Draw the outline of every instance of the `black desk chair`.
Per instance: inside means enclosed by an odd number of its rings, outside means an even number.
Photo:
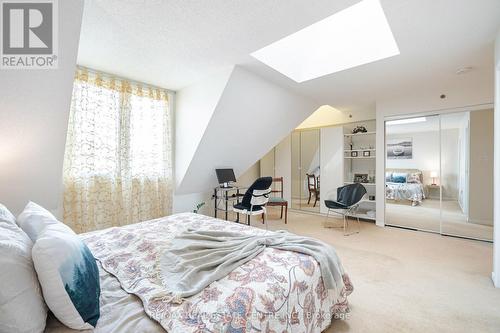
[[[247,215],[247,224],[250,225],[250,217],[253,215],[262,215],[263,223],[265,222],[265,215],[266,211],[265,206],[269,200],[270,195],[271,191],[272,177],[261,177],[256,180],[248,189],[244,195],[241,203],[238,203],[233,206],[233,211],[242,214]]]
[[[367,192],[365,187],[359,183],[354,183],[356,184],[351,184],[337,188],[337,201],[329,200],[325,200],[325,204],[328,209],[328,212],[325,221],[326,222],[330,213],[330,209],[334,213],[341,215],[343,218],[343,223],[344,235],[346,236],[351,235],[346,233],[347,221],[346,216],[356,216],[358,223],[358,231],[351,234],[360,232],[360,222],[359,218],[356,214],[360,202],[363,197]]]

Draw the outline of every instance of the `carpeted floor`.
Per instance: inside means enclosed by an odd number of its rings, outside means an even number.
[[[311,201],[310,199],[309,204],[307,199],[292,199],[292,200],[290,208],[296,209],[300,209],[300,210],[309,212],[318,213],[320,212],[320,201],[317,201],[316,206],[314,206],[314,196],[312,196]]]
[[[301,213],[290,212],[288,225],[279,219],[278,210],[269,209],[269,229],[287,229],[295,233],[311,236],[325,241],[335,246],[353,282],[355,290],[350,299],[352,311],[348,320],[336,321],[327,332],[448,332],[459,333],[500,332],[500,290],[493,287],[491,279],[492,263],[492,244],[484,242],[447,237],[434,234],[387,227],[381,228],[367,222],[362,223],[361,233],[345,237],[340,229],[326,229],[322,227],[323,217]],[[251,221],[254,226],[263,227],[259,218]]]
[[[440,232],[440,224],[441,218],[443,222],[442,229],[442,233],[486,240],[493,240],[493,227],[484,225],[467,222],[467,217],[462,212],[457,201],[446,201],[445,199],[442,203],[443,212],[441,217],[439,200],[426,199],[419,205],[414,207],[407,203],[386,203],[386,224],[437,232]]]

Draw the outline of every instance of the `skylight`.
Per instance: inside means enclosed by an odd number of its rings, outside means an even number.
[[[299,83],[340,71],[400,54],[399,50],[382,8],[379,0],[364,0],[356,4],[252,53],[253,57]]]

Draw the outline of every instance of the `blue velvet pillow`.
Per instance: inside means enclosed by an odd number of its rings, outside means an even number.
[[[392,182],[395,183],[406,183],[407,181],[407,174],[405,173],[393,173],[392,176]]]

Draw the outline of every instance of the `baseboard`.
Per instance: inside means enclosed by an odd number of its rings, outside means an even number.
[[[486,226],[493,227],[492,220],[473,219],[471,219],[469,218],[468,223],[470,223],[480,225]]]
[[[493,284],[495,287],[496,288],[500,288],[500,280],[498,284],[495,278],[495,274],[493,271],[491,274],[491,279],[492,277]]]

